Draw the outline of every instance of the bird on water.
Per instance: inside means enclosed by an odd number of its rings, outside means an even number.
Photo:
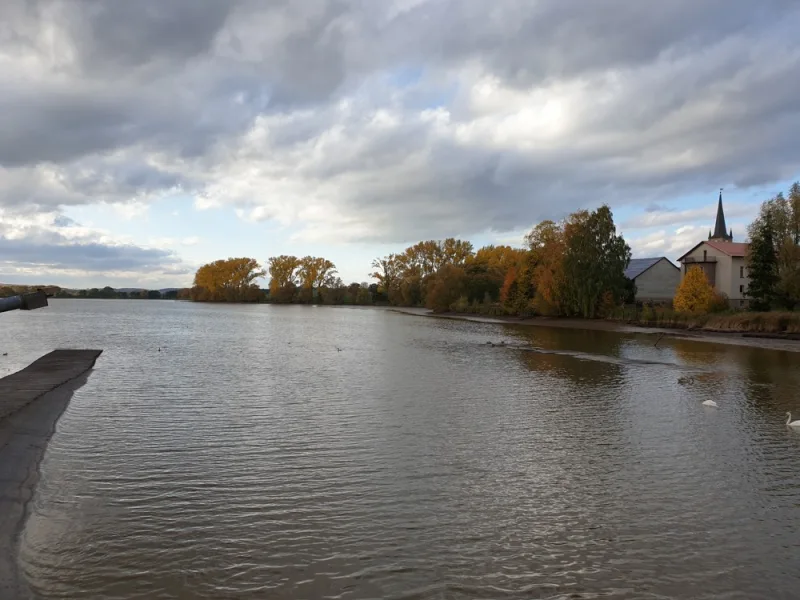
[[[786,425],[790,427],[796,428],[800,428],[800,420],[798,420],[792,421],[791,412],[786,412],[787,418]]]
[[[707,400],[703,402],[702,405],[710,407],[718,407],[717,403],[715,401],[711,400]]]

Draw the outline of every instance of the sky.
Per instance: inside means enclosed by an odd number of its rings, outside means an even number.
[[[709,234],[720,187],[735,240],[742,241],[760,203],[800,178],[800,43],[800,4],[795,0],[672,0],[658,3],[623,0],[380,0],[169,0],[2,0],[0,8],[0,282],[54,284],[69,287],[178,287],[190,285],[197,266],[223,257],[248,256],[263,262],[278,254],[325,256],[336,264],[343,281],[368,281],[371,261],[421,240],[460,237],[476,244],[522,245],[523,234],[542,219],[559,219],[577,209],[609,204],[635,258],[665,255],[673,260]]]

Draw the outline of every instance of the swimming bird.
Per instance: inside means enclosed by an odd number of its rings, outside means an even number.
[[[689,384],[693,384],[695,379],[691,376],[683,376],[678,379],[678,383],[684,385]]]
[[[342,351],[341,348],[337,347],[336,348],[338,352],[341,352]]]
[[[711,400],[707,400],[703,402],[702,405],[710,407],[718,407],[717,403],[715,401]]]
[[[790,427],[796,428],[800,428],[800,420],[791,421],[791,413],[787,411],[786,416],[787,414],[787,420],[786,425]]]

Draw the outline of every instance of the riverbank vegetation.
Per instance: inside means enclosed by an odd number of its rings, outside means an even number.
[[[588,318],[603,316],[632,294],[631,285],[623,275],[631,255],[630,248],[621,236],[617,234],[610,208],[603,206],[594,211],[577,211],[561,222],[545,221],[537,225],[526,237],[526,248],[517,249],[506,246],[488,246],[473,252],[471,243],[450,239],[440,242],[420,242],[401,253],[374,260],[372,277],[379,281],[379,286],[391,304],[402,306],[424,306],[436,312],[458,311],[492,315],[553,316],[576,316]]]
[[[344,304],[381,304],[428,307],[436,312],[458,311],[492,315],[531,315],[595,317],[604,316],[633,293],[632,287],[623,274],[632,253],[629,246],[617,233],[609,207],[604,205],[594,211],[577,211],[561,222],[543,221],[526,236],[526,249],[491,245],[475,250],[470,242],[453,238],[423,241],[408,247],[403,252],[374,259],[370,276],[379,283],[344,285],[334,263],[322,257],[282,255],[269,258],[266,270],[253,258],[233,258],[203,265],[198,271],[188,297],[197,301]],[[269,293],[258,288],[254,281],[269,273]]]
[[[178,288],[161,290],[135,289],[118,290],[108,286],[102,288],[68,289],[50,285],[44,286],[12,285],[14,286],[0,286],[0,298],[13,296],[25,293],[34,292],[41,290],[48,296],[58,298],[89,299],[177,299],[179,292]]]
[[[759,215],[748,228],[750,240],[748,259],[748,269],[750,280],[748,291],[751,309],[756,311],[783,310],[793,310],[800,305],[800,183],[795,182],[791,187],[787,198],[781,193],[761,205]]]

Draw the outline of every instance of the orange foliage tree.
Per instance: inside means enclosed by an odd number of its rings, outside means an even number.
[[[703,313],[708,312],[716,301],[716,295],[704,271],[698,267],[693,267],[688,270],[676,292],[673,302],[674,309],[679,312],[688,313]]]
[[[265,272],[255,259],[243,257],[217,261],[201,266],[196,273],[193,286],[190,294],[192,300],[210,302],[255,302],[263,299],[263,294],[254,280],[264,276]]]

